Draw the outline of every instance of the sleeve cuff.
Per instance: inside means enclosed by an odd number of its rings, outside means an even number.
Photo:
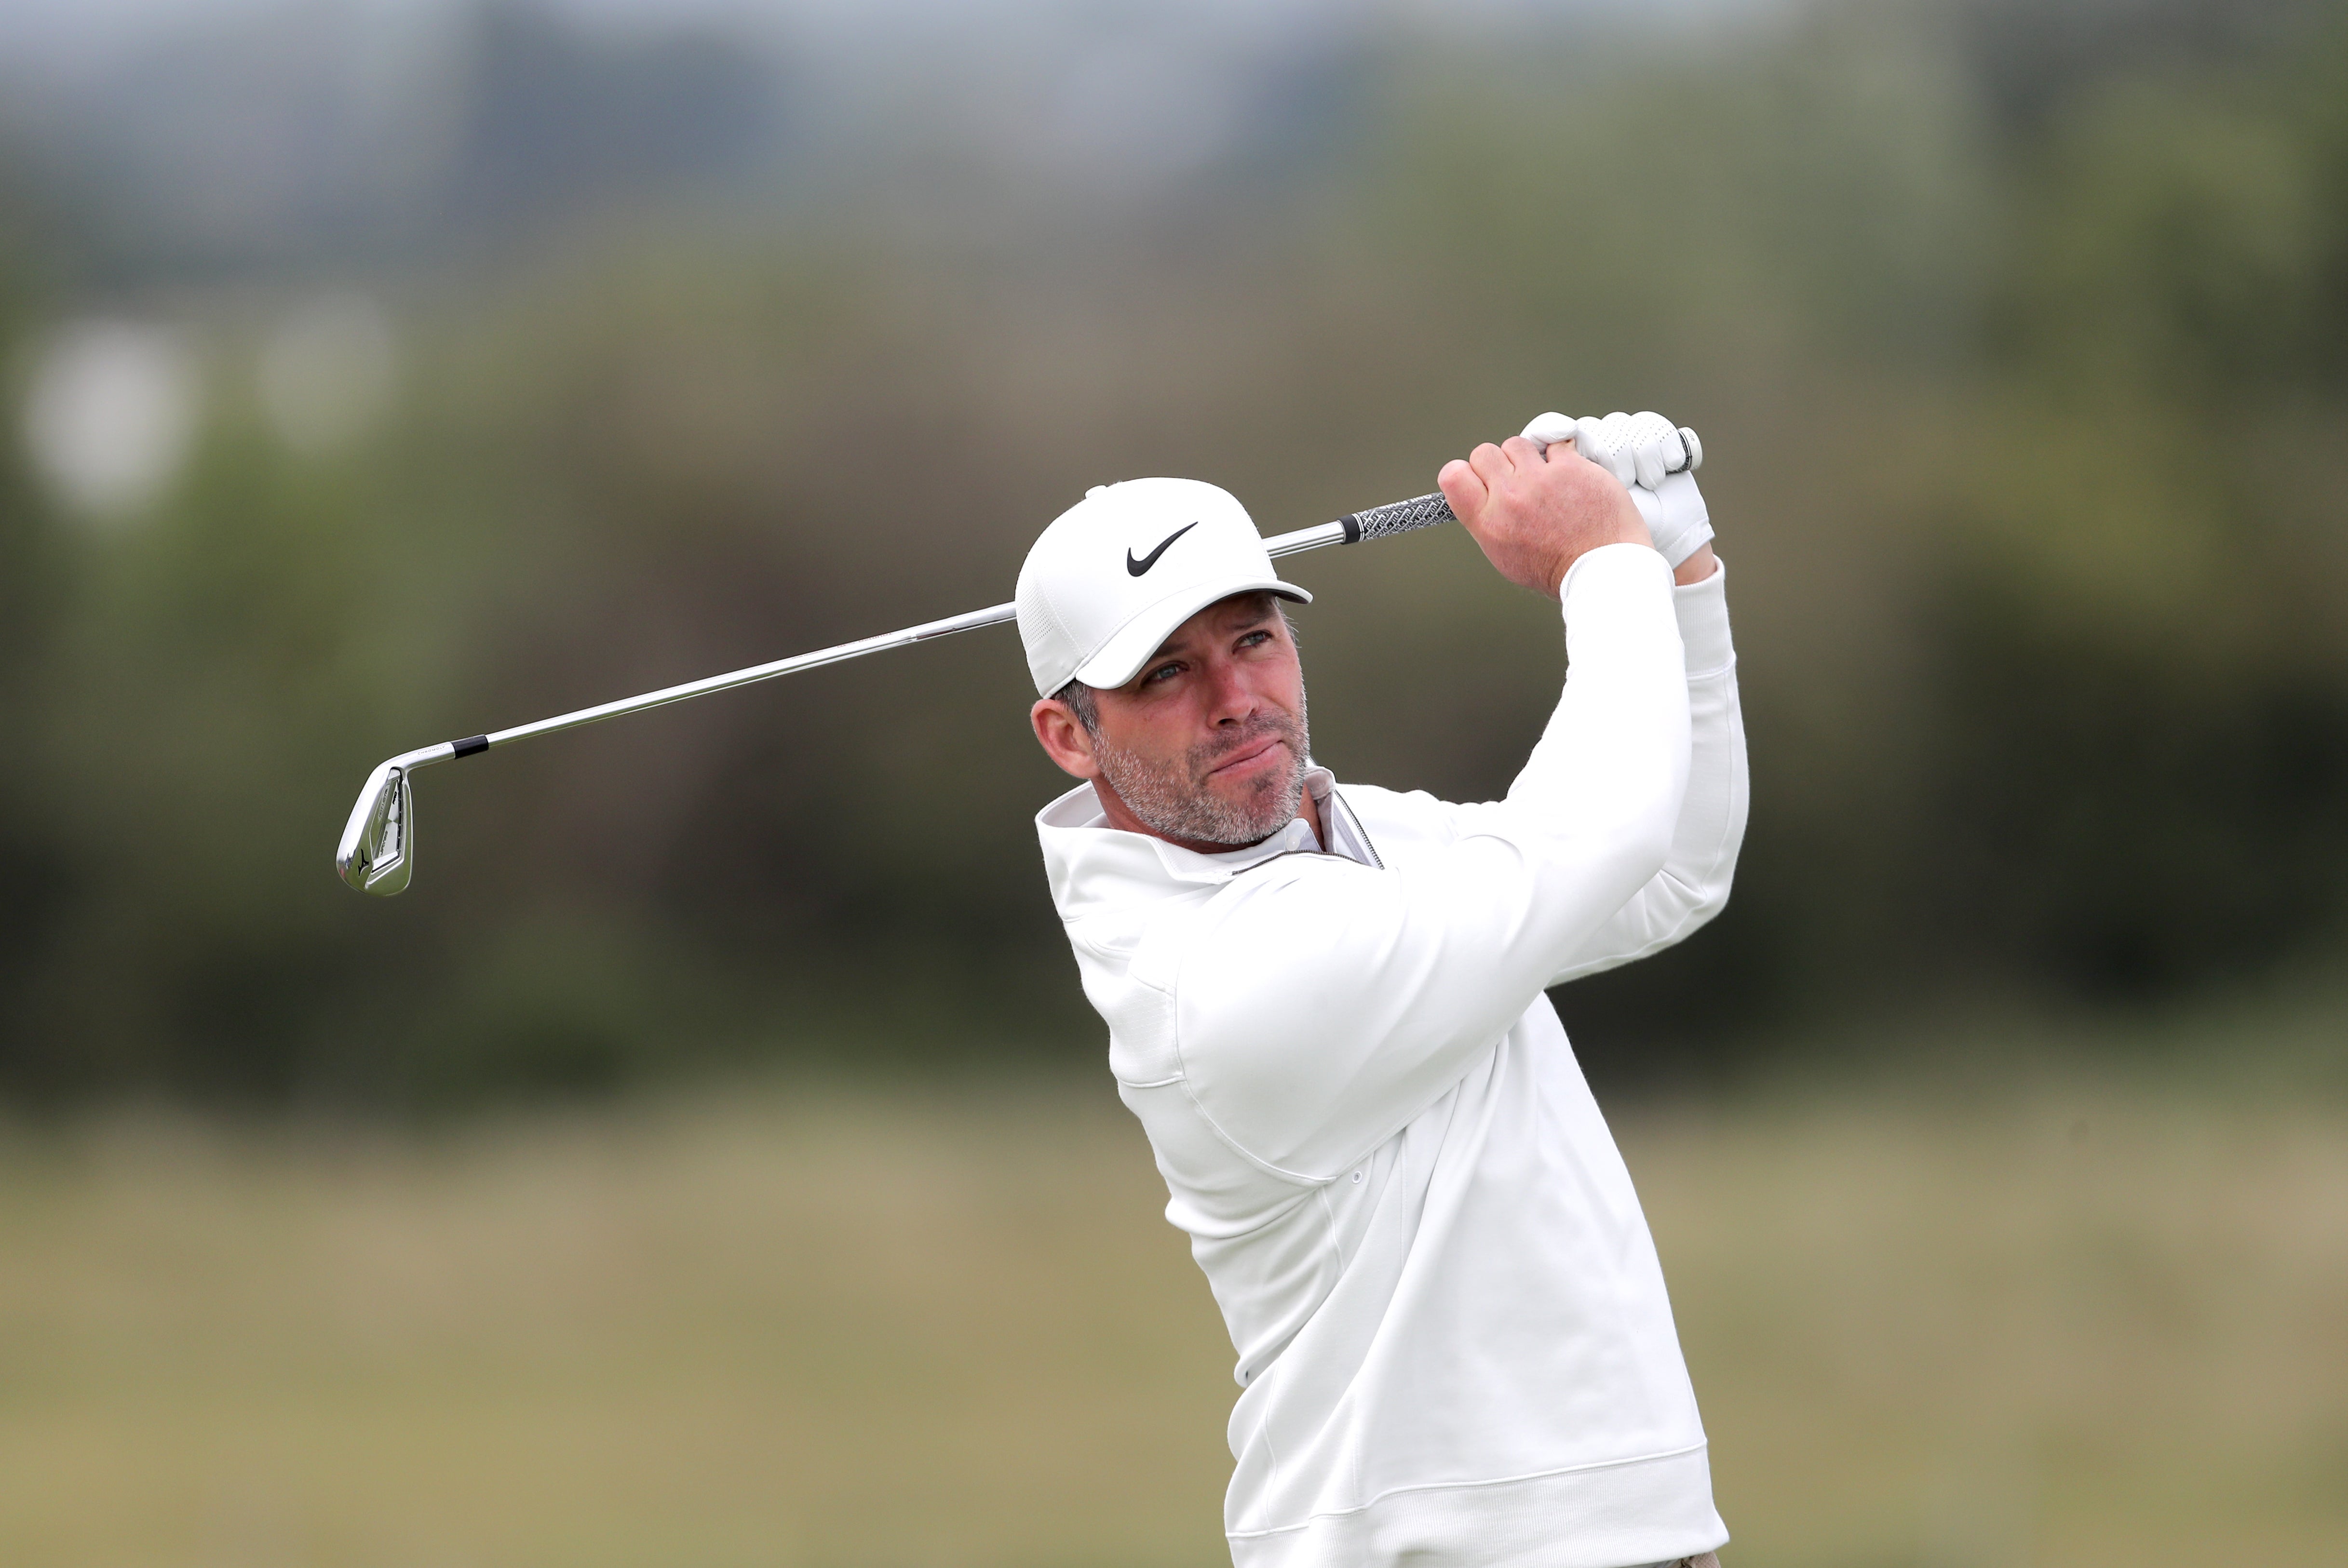
[[[1725,564],[1724,560],[1704,579],[1694,584],[1675,585],[1673,591],[1674,608],[1686,658],[1690,680],[1717,674],[1735,664],[1725,591]]]
[[[1634,580],[1643,573],[1660,573],[1665,586],[1669,588],[1672,569],[1661,555],[1649,546],[1629,543],[1608,544],[1585,552],[1571,564],[1560,585],[1560,600],[1569,613],[1576,592],[1588,591],[1592,582],[1610,580]]]

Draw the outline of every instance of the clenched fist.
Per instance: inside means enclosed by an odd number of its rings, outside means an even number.
[[[1612,543],[1653,544],[1648,528],[1624,485],[1608,469],[1586,460],[1562,441],[1545,449],[1520,436],[1498,446],[1479,445],[1466,460],[1445,465],[1437,482],[1453,511],[1498,569],[1510,580],[1555,599],[1560,597],[1563,579],[1575,559],[1591,550]]]
[[[1693,475],[1703,463],[1703,447],[1694,432],[1649,411],[1632,415],[1618,412],[1601,419],[1544,414],[1527,425],[1524,436],[1539,446],[1571,440],[1584,457],[1611,470],[1631,492],[1658,549],[1685,582],[1709,575],[1710,556],[1698,558],[1714,538],[1707,507]]]

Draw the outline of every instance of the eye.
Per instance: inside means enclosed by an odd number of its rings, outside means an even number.
[[[1143,678],[1143,684],[1158,683],[1179,673],[1183,667],[1179,661],[1169,661],[1151,669]]]
[[[1259,630],[1247,634],[1241,639],[1238,646],[1242,649],[1254,648],[1267,643],[1272,641],[1271,633],[1265,630]]]

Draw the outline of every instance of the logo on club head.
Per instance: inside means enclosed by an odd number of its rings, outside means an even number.
[[[1138,578],[1148,572],[1171,544],[1198,525],[1195,521],[1168,537],[1145,557],[1136,560],[1129,548],[1127,553],[1127,569],[1131,576]]]

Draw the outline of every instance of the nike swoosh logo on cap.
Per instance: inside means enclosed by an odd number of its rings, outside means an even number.
[[[1171,544],[1198,525],[1195,521],[1167,538],[1147,556],[1137,560],[1128,547],[1127,554],[1127,569],[1131,576],[1138,578],[1149,571]]]

